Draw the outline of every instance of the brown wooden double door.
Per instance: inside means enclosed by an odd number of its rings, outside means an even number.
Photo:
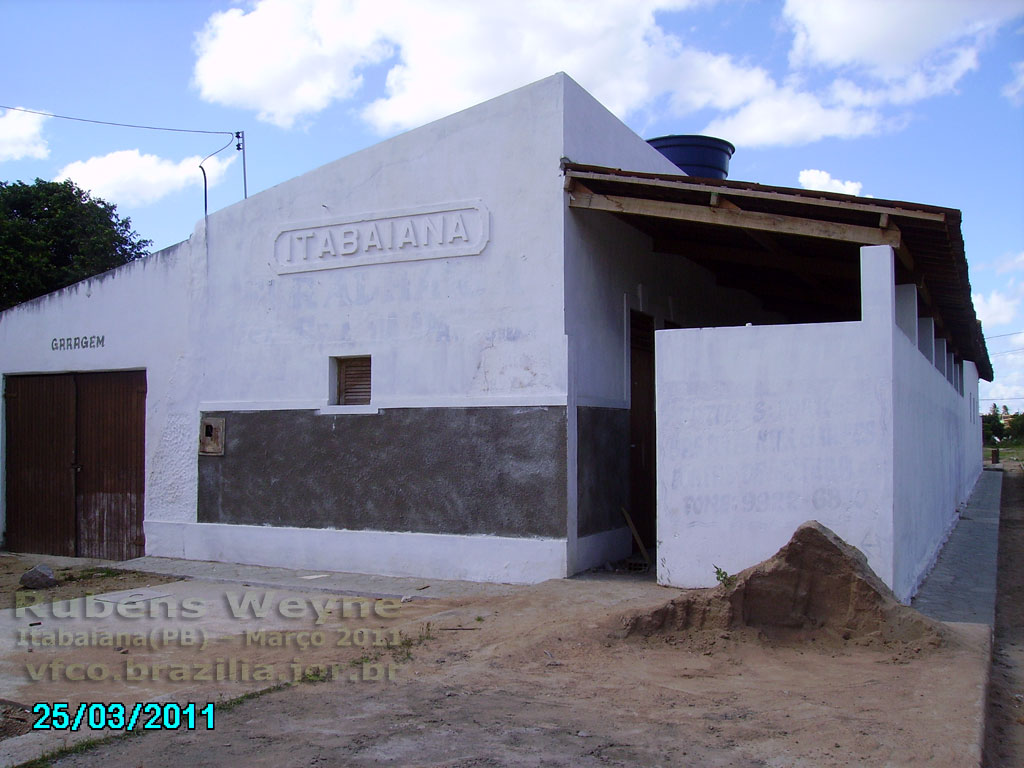
[[[146,371],[119,371],[111,372],[5,376],[6,438],[6,548],[13,551],[122,560],[142,556],[145,548],[143,524]]]

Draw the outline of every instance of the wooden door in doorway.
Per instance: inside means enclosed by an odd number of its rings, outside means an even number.
[[[656,479],[654,318],[638,311],[630,311],[630,513],[641,539],[648,550],[653,551],[656,541]]]
[[[110,372],[9,376],[5,378],[6,436],[6,547],[13,551],[122,560],[144,555],[143,519],[146,373],[142,371],[116,371]]]

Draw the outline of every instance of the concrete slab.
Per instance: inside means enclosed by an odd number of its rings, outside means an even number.
[[[939,555],[935,565],[912,601],[913,607],[927,615],[942,621],[977,623],[993,626],[995,613],[999,522],[1002,476],[1002,471],[983,471],[960,518]]]
[[[430,598],[449,598],[505,595],[522,588],[512,585],[452,580],[397,577],[315,570],[290,569],[262,566],[147,556],[118,563],[113,567],[150,573],[215,582],[230,583],[269,588],[330,592],[339,594],[377,598],[408,597],[415,599]]]

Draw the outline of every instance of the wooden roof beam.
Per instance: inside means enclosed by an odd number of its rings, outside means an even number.
[[[740,197],[746,197],[793,202],[820,207],[829,207],[862,212],[882,214],[935,222],[945,221],[946,217],[943,212],[885,206],[884,204],[871,204],[851,196],[850,200],[838,200],[815,196],[810,192],[797,194],[761,189],[746,189],[731,187],[721,187],[683,179],[675,180],[624,174],[612,174],[569,169],[565,175],[567,180],[594,180],[620,184],[641,185],[670,189],[677,189]]]
[[[769,233],[747,229],[743,229],[745,236],[752,240],[766,251],[774,256],[777,261],[789,261],[789,253],[784,250]],[[715,193],[711,194],[711,206],[734,211],[742,211],[741,207],[730,200]],[[804,283],[816,289],[821,289],[820,282],[812,276],[805,270],[796,269],[791,271]]]
[[[575,208],[699,223],[757,231],[790,234],[814,238],[856,243],[862,245],[887,245],[898,247],[900,240],[899,232],[892,230],[796,217],[712,207],[624,196],[595,194],[578,184],[571,192],[569,206]]]

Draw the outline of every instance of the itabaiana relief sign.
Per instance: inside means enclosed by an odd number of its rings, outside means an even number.
[[[489,239],[489,212],[481,201],[454,203],[408,210],[349,218],[330,223],[320,222],[292,226],[278,234],[274,245],[276,266],[279,274],[331,269],[365,265],[475,255],[481,253]]]

